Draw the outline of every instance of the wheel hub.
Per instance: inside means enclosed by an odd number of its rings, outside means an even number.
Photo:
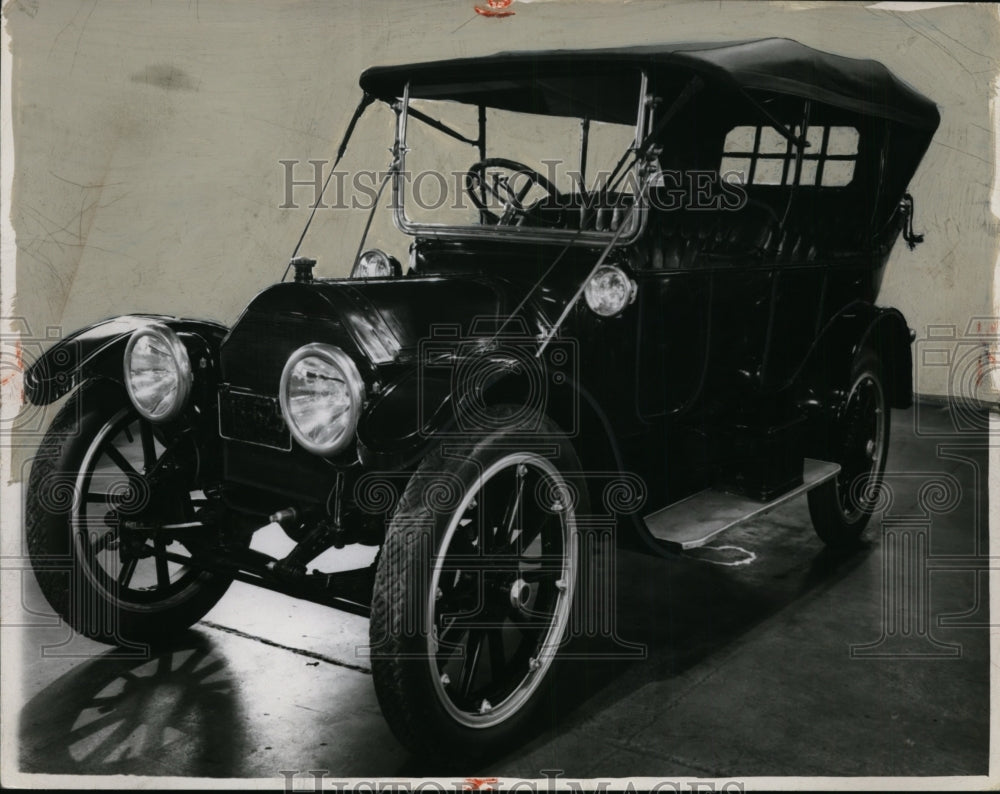
[[[523,579],[519,577],[510,585],[509,592],[509,596],[511,605],[514,609],[521,610],[525,608],[530,597],[530,586]]]
[[[864,512],[871,503],[871,484],[876,482],[880,474],[880,465],[885,421],[881,389],[877,381],[869,373],[860,377],[848,395],[843,418],[843,453],[838,481],[838,499],[841,511],[847,520],[853,520]]]

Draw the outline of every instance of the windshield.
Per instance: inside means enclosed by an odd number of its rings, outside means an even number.
[[[397,132],[398,170],[393,184],[397,224],[404,232],[426,236],[451,235],[539,239],[567,239],[604,242],[616,235],[626,239],[638,224],[638,213],[630,211],[636,202],[638,182],[630,153],[642,136],[645,119],[637,102],[631,124],[594,120],[586,117],[525,112],[453,101],[409,97],[408,91],[402,102]]]

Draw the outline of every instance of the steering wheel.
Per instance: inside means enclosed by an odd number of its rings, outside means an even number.
[[[534,187],[540,187],[552,198],[558,200],[560,193],[553,183],[538,171],[522,163],[504,158],[488,158],[472,165],[465,176],[466,189],[473,203],[480,211],[485,220],[497,225],[520,225],[524,220],[527,210],[539,203],[543,198],[532,201],[529,207],[525,207],[525,199]],[[487,206],[491,198],[499,201],[504,208],[499,216]],[[492,169],[494,176],[488,179],[487,172]]]

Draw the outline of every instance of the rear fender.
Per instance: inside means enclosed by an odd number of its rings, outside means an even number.
[[[882,365],[887,404],[891,407],[906,408],[912,404],[912,359],[909,329],[902,314],[896,309],[876,307],[870,304],[858,302],[845,309],[828,323],[795,380],[801,386],[797,404],[806,414],[816,420],[812,425],[815,435],[807,445],[809,454],[822,457],[829,442],[827,428],[841,406],[849,388],[853,365],[862,350],[870,348],[877,354]]]
[[[876,351],[882,364],[888,403],[893,408],[908,408],[912,406],[913,392],[912,337],[904,316],[897,309],[878,309],[878,316],[869,324],[854,353],[867,346]]]
[[[31,364],[24,375],[24,393],[27,400],[36,405],[46,405],[59,399],[86,381],[93,379],[104,379],[123,384],[123,354],[129,339],[134,331],[155,323],[165,324],[176,332],[186,346],[194,370],[215,373],[220,343],[227,332],[226,326],[210,321],[183,319],[169,316],[144,314],[140,315],[125,315],[98,322],[78,330],[58,342]]]

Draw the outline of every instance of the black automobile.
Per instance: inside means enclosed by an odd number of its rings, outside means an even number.
[[[940,120],[936,106],[877,62],[826,54],[783,38],[736,43],[684,44],[578,51],[527,52],[369,69],[359,79],[363,95],[338,154],[368,106],[383,102],[396,116],[392,160],[369,217],[388,211],[410,245],[395,256],[360,243],[350,278],[320,278],[297,246],[282,280],[257,294],[231,329],[211,321],[129,314],[84,327],[53,346],[25,374],[26,395],[36,405],[67,397],[33,461],[26,503],[27,538],[39,583],[54,609],[82,634],[122,646],[165,643],[208,612],[235,579],[370,617],[373,679],[382,710],[398,738],[415,752],[479,752],[521,735],[574,639],[606,605],[596,559],[607,538],[660,556],[699,546],[729,527],[804,492],[821,541],[845,549],[855,544],[874,511],[888,448],[891,409],[911,404],[911,333],[900,311],[876,305],[886,262],[898,235],[914,248],[913,199],[905,192]],[[332,573],[309,565],[320,555],[355,543],[379,548],[372,566]],[[295,544],[281,559],[252,547],[254,532],[278,524]]]

